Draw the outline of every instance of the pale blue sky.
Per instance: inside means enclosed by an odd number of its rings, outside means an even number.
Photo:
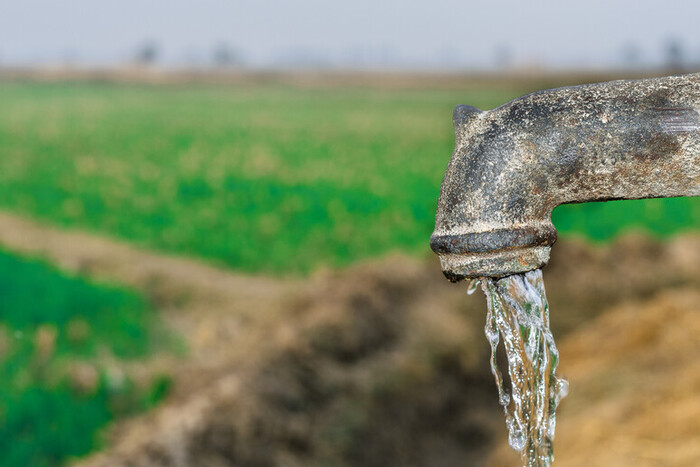
[[[497,62],[498,52],[517,63],[538,62],[550,66],[605,66],[619,61],[627,44],[635,44],[641,62],[658,63],[662,60],[665,41],[675,37],[682,43],[687,57],[700,62],[700,2],[673,0],[658,1],[632,0],[531,1],[499,0],[478,2],[446,0],[419,1],[359,0],[330,1],[316,0],[275,1],[267,0],[0,0],[0,64],[23,64],[58,62],[69,57],[78,62],[101,64],[128,60],[140,44],[149,39],[159,43],[163,62],[172,64],[187,60],[206,60],[217,43],[227,43],[238,50],[251,66],[272,66],[290,58],[322,59],[337,64],[399,62],[405,66],[490,66]]]

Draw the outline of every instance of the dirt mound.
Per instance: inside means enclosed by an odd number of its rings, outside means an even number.
[[[478,328],[463,316],[465,299],[447,306],[434,305],[434,292],[447,291],[440,303],[457,298],[433,268],[404,258],[391,258],[378,263],[361,265],[345,272],[317,276],[301,290],[286,297],[286,319],[268,333],[262,345],[276,348],[263,358],[251,347],[249,360],[223,372],[220,380],[196,390],[189,399],[170,403],[155,413],[122,428],[115,438],[123,438],[111,452],[94,458],[88,465],[299,465],[348,465],[385,466],[390,458],[395,465],[454,465],[464,458],[480,459],[485,456],[496,425],[498,410]],[[435,282],[435,289],[425,288],[425,282]]]
[[[700,287],[700,237],[692,235],[680,236],[666,243],[638,234],[629,234],[603,247],[592,246],[582,241],[571,239],[557,243],[553,249],[551,262],[544,270],[544,278],[552,311],[552,325],[555,333],[563,335],[577,328],[582,322],[587,321],[620,302],[631,300],[638,301],[650,298],[662,290],[670,288]]]

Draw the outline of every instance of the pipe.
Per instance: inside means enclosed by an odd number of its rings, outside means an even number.
[[[466,278],[506,276],[539,268],[546,264],[557,234],[551,220],[552,209],[561,204],[608,200],[652,198],[700,195],[700,74],[630,81],[617,81],[549,90],[533,93],[486,112],[470,106],[460,105],[454,110],[455,149],[446,171],[439,196],[435,230],[430,241],[432,250],[439,255],[444,275],[453,282]]]

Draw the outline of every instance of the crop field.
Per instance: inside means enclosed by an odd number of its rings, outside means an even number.
[[[149,408],[161,398],[168,386],[167,378],[138,384],[124,375],[120,362],[141,358],[156,350],[166,348],[168,339],[149,305],[135,293],[125,289],[92,283],[76,277],[68,276],[41,262],[18,258],[5,252],[0,250],[0,404],[0,466],[28,466],[58,465],[69,458],[86,454],[99,444],[98,431],[114,418]]]
[[[276,84],[206,85],[202,84],[154,85],[95,83],[36,83],[0,82],[0,208],[56,223],[122,238],[150,248],[199,257],[234,269],[279,275],[308,273],[321,266],[341,266],[396,249],[413,254],[427,254],[439,184],[453,147],[451,112],[455,104],[468,103],[488,110],[533,89],[517,88],[414,89],[394,90],[354,87],[305,88]],[[628,228],[641,228],[661,236],[700,225],[700,201],[681,199],[589,204],[557,208],[553,219],[562,234],[578,233],[603,241]]]
[[[557,83],[472,84],[443,87],[426,84],[415,88],[359,85],[307,86],[277,83],[206,84],[202,83],[136,84],[109,82],[0,82],[0,208],[54,226],[65,226],[129,242],[148,250],[179,254],[238,271],[279,276],[303,276],[323,267],[335,268],[394,251],[417,256],[429,255],[428,243],[441,179],[453,148],[452,108],[462,102],[488,110],[522,94]],[[156,375],[144,381],[133,380],[124,369],[131,362],[174,349],[180,343],[168,333],[156,306],[134,291],[65,274],[48,264],[0,250],[0,460],[0,466],[58,465],[100,447],[102,429],[117,418],[153,407],[167,392],[171,377]],[[700,199],[667,199],[584,204],[558,207],[553,220],[562,236],[576,235],[604,243],[630,228],[661,237],[700,227]]]

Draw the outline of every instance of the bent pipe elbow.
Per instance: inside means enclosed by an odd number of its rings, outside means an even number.
[[[530,94],[487,112],[468,106],[458,106],[454,111],[455,148],[441,187],[431,248],[440,256],[443,272],[452,282],[469,277],[499,277],[543,267],[548,261],[550,250],[556,239],[556,231],[551,222],[551,211],[560,204],[594,201],[700,195],[700,74],[632,81],[620,81],[556,89]]]

